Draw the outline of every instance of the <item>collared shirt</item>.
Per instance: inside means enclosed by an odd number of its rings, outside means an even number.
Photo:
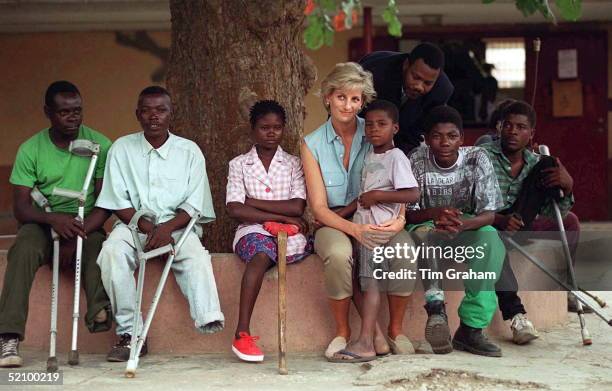
[[[193,216],[200,213],[199,223],[209,222],[215,219],[211,194],[207,176],[204,157],[200,149],[194,142],[170,133],[168,138],[162,146],[156,149],[151,146],[144,136],[144,132],[138,132],[119,138],[112,146],[108,154],[103,188],[95,206],[110,210],[118,210],[130,208],[152,210],[157,216],[157,223],[162,223],[173,218],[179,208]]]
[[[304,139],[310,151],[319,164],[326,190],[328,207],[331,208],[344,206],[349,204],[358,197],[360,189],[361,174],[366,154],[370,151],[372,145],[365,140],[365,120],[357,116],[357,130],[352,141],[348,171],[343,164],[345,149],[341,139],[334,130],[330,118],[315,131],[307,135]]]
[[[482,144],[480,145],[487,153],[493,165],[502,194],[503,204],[502,210],[509,208],[514,204],[521,190],[523,182],[540,159],[540,155],[532,152],[524,148],[523,155],[524,165],[519,173],[516,177],[512,177],[511,170],[511,163],[507,157],[502,152],[500,141],[495,142]],[[573,195],[569,195],[562,198],[559,203],[559,207],[563,215],[567,214],[574,202]],[[550,217],[554,216],[552,205],[549,201],[542,209],[540,213]]]
[[[372,73],[374,85],[378,98],[388,100],[397,106],[399,111],[399,123],[400,129],[394,138],[395,146],[401,149],[407,154],[421,144],[424,125],[423,120],[426,113],[436,106],[446,104],[452,95],[454,90],[453,84],[442,69],[436,81],[428,93],[415,99],[409,99],[405,96],[403,74],[403,66],[410,53],[402,53],[386,51],[377,51],[364,56],[359,62],[364,69]]]
[[[236,157],[230,161],[226,193],[226,204],[232,202],[244,203],[246,198],[262,200],[288,200],[297,198],[306,199],[306,192],[304,176],[300,158],[286,153],[279,145],[267,172],[259,157],[255,145],[249,152]],[[239,225],[233,241],[234,250],[239,240],[247,234],[256,233],[272,236],[260,223],[244,223]],[[304,234],[299,233],[289,237],[287,243],[287,256],[303,254],[307,243]]]

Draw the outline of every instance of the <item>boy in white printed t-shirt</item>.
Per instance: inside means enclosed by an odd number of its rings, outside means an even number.
[[[365,131],[366,137],[373,147],[366,155],[362,175],[360,196],[354,203],[356,210],[352,221],[358,224],[382,225],[404,213],[403,204],[417,202],[419,197],[418,184],[412,173],[409,160],[400,149],[393,147],[393,137],[399,129],[397,107],[391,103],[383,100],[377,100],[370,104],[365,115]],[[380,291],[387,291],[390,305],[402,305],[414,288],[414,280],[405,279],[393,280],[386,278],[385,272],[414,267],[415,263],[394,254],[393,259],[376,260],[372,249],[357,244],[353,247],[358,249],[358,254],[355,258],[359,263],[359,277],[361,289],[363,293],[363,304],[361,309],[362,323],[359,339],[349,342],[346,348],[336,353],[331,361],[338,362],[362,362],[377,358],[373,341],[380,302]],[[410,341],[401,334],[397,336],[390,336],[392,351],[406,353],[405,348],[398,349],[396,342],[410,345]],[[402,230],[398,235],[406,235]]]

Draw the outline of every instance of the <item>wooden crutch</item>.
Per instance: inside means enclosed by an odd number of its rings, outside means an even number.
[[[286,296],[286,269],[287,239],[287,233],[281,230],[277,235],[278,263],[278,326],[279,364],[279,374],[284,375],[288,374],[286,359],[286,313],[287,309]]]

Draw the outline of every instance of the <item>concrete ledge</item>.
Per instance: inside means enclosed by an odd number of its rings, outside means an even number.
[[[205,336],[196,332],[188,312],[188,306],[174,279],[170,277],[149,334],[149,351],[175,354],[229,352],[237,318],[240,284],[244,266],[233,254],[213,254],[213,267],[221,301],[221,306],[226,318],[226,328],[220,333]],[[288,350],[295,352],[322,352],[333,335],[333,323],[329,311],[323,283],[322,263],[317,256],[311,256],[302,262],[288,267]],[[25,340],[22,346],[43,350],[48,349],[48,342],[51,268],[42,267],[37,274],[30,297],[30,308]],[[277,348],[277,289],[275,269],[266,275],[253,315],[251,331],[261,337],[261,345],[265,352],[274,352]],[[558,291],[522,292],[521,297],[531,319],[539,329],[547,329],[567,321],[566,293]],[[72,276],[65,272],[60,278],[58,331],[58,351],[67,352],[70,346],[72,297]],[[423,330],[426,319],[422,292],[417,292],[411,299],[406,313],[405,331],[408,336],[417,340],[423,339]],[[90,334],[81,322],[79,333],[79,350],[84,353],[106,353],[115,340],[114,332]],[[146,288],[144,298],[147,309],[161,272],[162,264],[154,261],[147,269]],[[463,292],[447,292],[447,310],[452,331],[458,326],[457,308],[462,297]],[[530,246],[530,251],[550,263],[559,255],[557,246],[551,242]],[[535,267],[516,254],[511,254],[511,260],[520,282],[534,273]],[[509,325],[502,321],[498,312],[488,332],[495,335],[510,337]],[[383,329],[387,326],[386,303],[384,299],[380,318]],[[353,308],[351,316],[354,334],[359,331],[359,320]],[[0,275],[4,275],[6,264],[6,251],[0,254]],[[81,315],[85,312],[85,297],[81,294]]]

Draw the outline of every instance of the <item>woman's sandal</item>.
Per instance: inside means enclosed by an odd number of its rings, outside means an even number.
[[[329,360],[330,362],[335,363],[359,363],[372,361],[378,359],[377,355],[371,356],[362,356],[358,354],[349,351],[344,349],[335,353]],[[339,357],[338,355],[341,355],[345,357]],[[346,358],[347,355],[350,358]]]

